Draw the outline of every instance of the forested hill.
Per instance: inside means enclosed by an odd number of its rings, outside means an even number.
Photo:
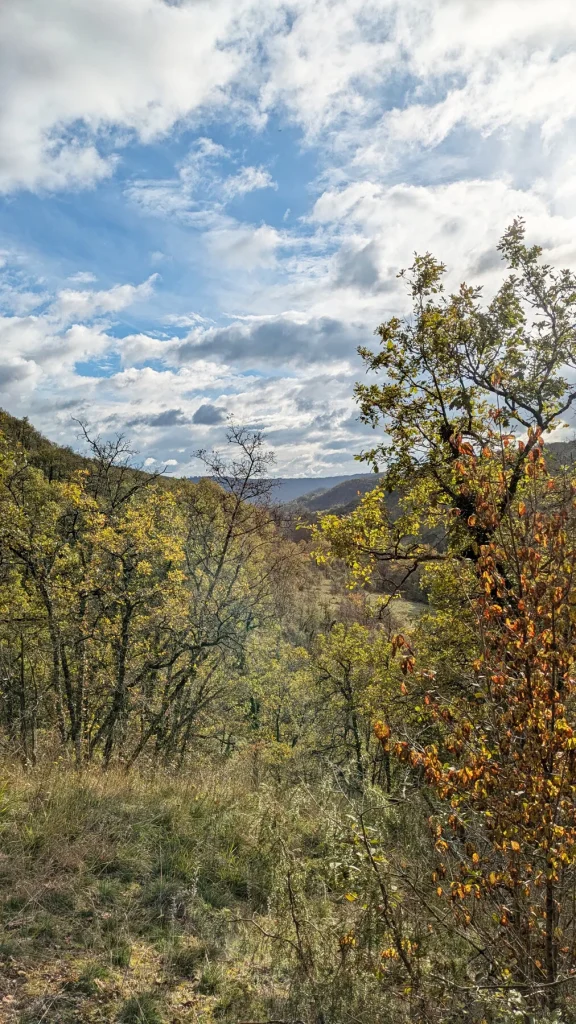
[[[274,484],[273,494],[274,500],[284,504],[300,499],[310,501],[332,492],[345,493],[346,488],[355,488],[357,481],[362,481],[360,489],[370,490],[379,478],[372,473],[360,473],[341,476],[308,478],[303,477],[293,478],[279,478]]]
[[[69,446],[63,446],[51,441],[43,435],[25,418],[19,419],[0,408],[0,432],[11,442],[22,446],[26,453],[28,463],[42,471],[49,481],[66,481],[78,470],[88,470],[94,468],[94,456],[98,447],[103,458],[121,460],[124,464],[132,458],[129,444],[121,438],[109,443],[96,439],[96,448],[89,446],[90,455],[84,456]],[[131,479],[144,482],[150,479],[152,474],[126,464],[124,467]],[[79,444],[82,439],[82,426],[78,423]]]
[[[50,480],[67,479],[77,469],[87,468],[90,463],[89,457],[83,456],[71,447],[59,445],[47,439],[26,419],[18,419],[0,408],[0,430],[13,441],[21,444],[26,451],[31,464],[41,468]],[[274,502],[286,504],[302,497],[311,498],[332,492],[336,487],[341,489],[334,492],[334,501],[331,494],[327,505],[320,503],[317,508],[327,508],[339,502],[348,487],[350,497],[360,491],[370,490],[379,478],[371,473],[309,478],[302,477],[274,479],[271,490],[271,497]],[[141,474],[143,479],[151,475],[141,470],[133,468],[132,473]],[[205,478],[199,475],[189,479],[196,483]],[[164,481],[169,482],[176,478],[163,476]],[[79,425],[79,434],[81,438],[81,429]]]
[[[296,500],[296,504],[310,513],[316,513],[337,510],[339,514],[345,514],[357,506],[361,496],[375,488],[381,481],[382,475],[373,473],[341,478],[335,485],[315,489],[302,493]],[[550,442],[545,449],[552,469],[559,468],[563,465],[570,465],[576,461],[576,441],[569,440],[561,442]],[[388,506],[393,510],[397,503],[392,496]]]
[[[39,432],[26,418],[20,419],[11,415],[6,411],[0,408],[0,431],[12,441],[22,445],[26,451],[30,462],[42,470],[49,479],[67,479],[75,470],[86,468],[87,460],[71,448],[61,446],[50,441]]]

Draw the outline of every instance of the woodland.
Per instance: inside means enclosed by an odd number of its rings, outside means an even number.
[[[46,441],[27,421],[0,414],[0,1021],[9,1024],[185,1024],[572,1024],[576,1019],[576,480],[569,440],[576,395],[576,275],[547,265],[517,219],[501,237],[502,283],[489,301],[475,285],[444,291],[445,266],[426,253],[404,272],[408,312],[377,327],[374,344],[359,350],[358,416],[374,428],[372,447],[357,456],[375,479],[339,508],[274,503],[272,456],[261,434],[232,424],[225,450],[199,452],[206,474],[198,482],[142,472],[128,438],[102,439],[78,423],[84,455]]]

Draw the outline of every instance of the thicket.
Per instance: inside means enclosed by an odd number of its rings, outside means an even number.
[[[576,619],[576,482],[569,467],[552,472],[545,458],[545,435],[567,416],[574,400],[576,278],[545,266],[516,221],[499,246],[512,271],[490,304],[469,286],[445,298],[442,266],[429,255],[416,258],[410,277],[413,312],[379,327],[380,347],[362,356],[383,381],[357,387],[362,416],[385,434],[366,456],[385,475],[348,515],[319,518],[312,561],[307,542],[294,542],[268,499],[263,438],[232,429],[230,456],[204,454],[210,480],[170,483],[133,472],[125,443],[92,441],[92,458],[60,477],[5,435],[0,468],[0,646],[6,787],[0,835],[4,975],[9,994],[0,1005],[7,1021],[255,1021],[469,1024],[576,1020],[576,716],[573,630]],[[396,597],[416,575],[428,602],[399,625]],[[374,576],[390,579],[386,599],[374,594]]]

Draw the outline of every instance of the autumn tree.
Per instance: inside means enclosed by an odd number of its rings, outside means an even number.
[[[574,641],[576,590],[576,486],[568,477],[548,477],[540,440],[524,464],[523,499],[503,519],[498,516],[507,485],[504,474],[495,482],[484,473],[482,460],[472,454],[463,459],[462,475],[473,477],[484,496],[477,517],[493,539],[480,548],[474,574],[470,576],[468,596],[478,638],[476,655],[457,687],[445,690],[406,642],[402,644],[405,669],[412,674],[429,723],[428,742],[405,739],[397,743],[396,753],[424,775],[426,785],[436,798],[429,817],[436,852],[435,883],[474,950],[473,978],[478,985],[514,985],[536,1005],[561,1006],[566,985],[576,972],[576,921],[572,910],[576,896],[576,647]]]
[[[274,618],[278,591],[287,592],[297,578],[299,560],[293,544],[282,540],[276,529],[276,513],[269,499],[271,484],[266,474],[272,461],[261,435],[233,425],[228,432],[228,448],[223,452],[198,452],[210,474],[196,485],[183,484],[175,491],[182,532],[181,539],[185,584],[181,608],[185,617],[174,633],[171,658],[150,666],[155,672],[159,667],[166,672],[164,691],[156,689],[154,699],[146,698],[148,720],[128,759],[133,762],[152,741],[167,754],[182,755],[202,716],[223,697],[229,685],[224,665],[233,673],[242,662],[250,637]]]
[[[352,773],[356,786],[378,779],[389,792],[391,788],[391,767],[388,744],[374,744],[373,726],[377,711],[380,716],[386,715],[388,722],[394,717],[393,697],[398,692],[394,683],[396,673],[389,633],[376,622],[370,627],[354,622],[334,624],[330,632],[319,635],[313,649],[313,666],[318,698],[318,717],[319,729],[317,743],[324,756],[342,769],[353,765]],[[388,734],[389,725],[381,723],[383,732]]]
[[[429,254],[417,256],[411,268],[401,274],[408,284],[413,306],[411,315],[391,318],[378,327],[379,349],[360,348],[368,373],[385,376],[383,382],[358,383],[355,390],[363,421],[383,430],[383,438],[359,457],[385,472],[381,488],[367,494],[351,517],[336,521],[332,516],[324,518],[324,533],[339,555],[343,555],[356,573],[369,573],[374,561],[400,562],[409,568],[434,558],[439,545],[475,558],[517,497],[527,459],[541,436],[561,422],[570,412],[576,399],[571,373],[576,365],[576,276],[569,270],[558,271],[543,262],[541,247],[526,245],[523,221],[516,219],[497,246],[510,272],[491,301],[483,303],[481,288],[462,284],[454,295],[443,295],[445,266]],[[478,495],[473,479],[462,479],[461,456],[472,453],[505,475],[500,500],[490,523],[475,516]],[[396,489],[402,498],[403,514],[390,523],[383,494]],[[524,442],[512,445],[504,464],[501,457],[503,439],[522,438]]]

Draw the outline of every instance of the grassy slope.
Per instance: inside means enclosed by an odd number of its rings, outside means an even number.
[[[344,896],[349,883],[334,863],[335,837],[348,827],[349,802],[336,786],[278,785],[253,748],[230,769],[200,770],[198,782],[155,771],[154,778],[91,770],[79,775],[62,763],[32,772],[0,767],[7,788],[0,812],[0,1023],[7,1024],[235,1024],[262,1021],[315,1021],[348,1021],[353,1024],[402,1024],[406,1019],[403,1002],[394,1002],[379,977],[381,926],[369,925],[369,946],[359,952],[365,971],[360,976],[353,949],[344,959],[340,938],[364,920],[364,909]],[[304,939],[300,956],[296,921]],[[385,816],[377,826],[385,834]]]
[[[260,971],[268,972],[269,964],[252,941],[248,968],[243,930],[230,919],[249,916],[266,905],[269,868],[259,847],[262,799],[221,781],[216,793],[209,777],[199,786],[167,777],[152,781],[108,773],[77,775],[55,767],[48,775],[10,772],[0,819],[0,1020],[5,1024],[76,1024],[117,1020],[126,1022],[197,1021],[226,1017],[229,1006],[239,1015],[263,1009],[253,992]]]
[[[358,1024],[402,1024],[409,1019],[404,997],[395,1000],[396,968],[391,965],[388,984],[383,984],[380,955],[384,922],[346,895],[350,882],[339,858],[358,864],[348,837],[350,801],[336,785],[276,784],[274,769],[260,761],[256,746],[217,773],[200,768],[197,782],[156,771],[153,778],[92,770],[79,775],[62,763],[29,772],[0,766],[6,789],[0,812],[0,1024],[224,1024],[320,1020]],[[415,823],[411,800],[395,810],[379,796],[372,810],[376,827],[391,851],[400,842],[404,864]],[[342,937],[365,932],[362,948],[342,949]],[[372,886],[370,871],[362,886]]]

